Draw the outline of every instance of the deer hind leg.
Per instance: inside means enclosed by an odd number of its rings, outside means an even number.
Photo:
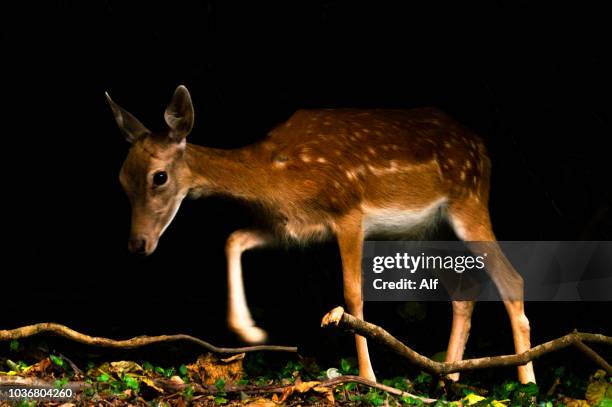
[[[458,237],[467,242],[467,246],[475,253],[487,252],[485,263],[487,271],[499,291],[510,319],[516,354],[530,350],[530,331],[529,322],[524,312],[524,301],[523,280],[506,257],[497,243],[491,225],[487,207],[475,198],[471,197],[461,201],[452,203],[449,207],[449,219]],[[518,367],[518,373],[519,381],[523,383],[535,382],[535,377],[532,362]],[[478,242],[493,242],[488,244]]]
[[[256,326],[248,307],[244,288],[241,259],[243,253],[248,250],[268,244],[271,239],[268,235],[257,231],[253,231],[244,229],[233,232],[226,241],[226,250],[228,278],[228,308],[227,319],[229,328],[239,336],[241,340],[251,344],[261,343],[266,341],[267,337],[267,333],[262,329]]]
[[[451,332],[447,349],[445,362],[453,362],[462,360],[465,348],[468,338],[471,325],[471,317],[475,303],[472,301],[452,301],[452,310],[453,314],[452,319]],[[459,380],[459,373],[452,373],[447,376],[450,380],[457,381]]]
[[[347,215],[337,222],[336,227],[336,233],[342,262],[344,294],[345,301],[350,314],[358,318],[363,319],[363,303],[361,287],[361,273],[362,251],[364,236],[362,226],[363,217],[361,213],[356,211]],[[355,338],[360,376],[369,380],[376,381],[369,356],[367,341],[365,337],[355,334]]]

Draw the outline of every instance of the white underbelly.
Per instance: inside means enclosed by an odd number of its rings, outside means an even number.
[[[411,209],[395,208],[382,208],[363,205],[364,216],[364,233],[366,237],[373,235],[392,235],[396,236],[412,234],[426,228],[437,220],[439,211],[446,202],[446,198],[441,198],[422,208]]]

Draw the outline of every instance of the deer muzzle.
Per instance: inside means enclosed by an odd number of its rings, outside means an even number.
[[[131,235],[128,241],[128,248],[130,252],[134,254],[147,255],[151,254],[154,251],[157,244],[157,239],[146,238],[148,237],[141,234]]]

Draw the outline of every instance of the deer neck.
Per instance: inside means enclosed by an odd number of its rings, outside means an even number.
[[[265,171],[261,171],[261,166],[257,166],[254,160],[253,147],[248,147],[228,150],[205,147],[191,144],[187,144],[185,154],[186,161],[191,174],[192,183],[191,194],[196,196],[217,195],[225,195],[247,200],[257,200],[261,195],[262,188],[267,184]]]

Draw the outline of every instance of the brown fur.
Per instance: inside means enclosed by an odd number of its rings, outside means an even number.
[[[441,196],[455,197],[476,196],[486,202],[487,186],[481,183],[488,180],[489,163],[482,140],[436,109],[392,110],[329,109],[298,111],[284,124],[275,128],[262,142],[236,150],[216,150],[188,144],[186,154],[188,165],[201,179],[191,193],[206,195],[212,193],[226,194],[258,204],[265,208],[274,220],[274,230],[281,238],[294,237],[300,239],[327,236],[337,218],[365,203],[375,207],[419,208]]]

